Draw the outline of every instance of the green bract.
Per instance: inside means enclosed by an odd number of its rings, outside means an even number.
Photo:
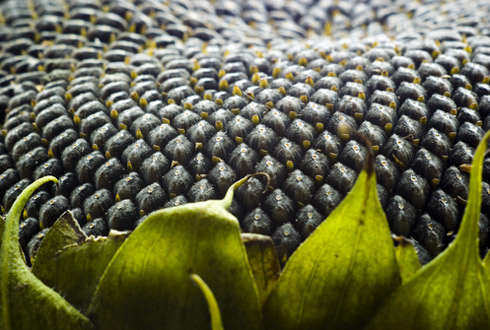
[[[1,267],[0,276],[0,326],[1,330],[42,329],[91,329],[92,325],[88,318],[82,314],[71,305],[58,293],[41,282],[28,268],[22,256],[18,240],[19,219],[26,202],[35,190],[46,182],[57,180],[53,177],[45,177],[28,186],[17,199],[9,212],[3,235],[0,253],[0,263]]]
[[[447,250],[421,268],[409,239],[394,237],[399,244],[395,249],[387,223],[377,197],[376,182],[370,157],[352,190],[340,205],[310,236],[291,257],[282,273],[270,237],[240,233],[238,222],[226,209],[231,203],[234,190],[249,178],[244,178],[232,186],[223,200],[212,200],[165,209],[152,213],[132,234],[113,232],[106,238],[95,239],[84,235],[69,212],[61,216],[47,233],[41,245],[31,272],[23,258],[18,241],[19,218],[29,196],[41,185],[56,178],[46,177],[30,185],[15,202],[5,222],[0,221],[0,285],[1,329],[163,329],[441,329],[490,329],[490,269],[487,258],[482,263],[478,250],[478,224],[481,202],[482,165],[489,132],[477,148],[472,167],[467,208],[457,237]]]
[[[268,329],[359,329],[368,321],[382,299],[400,284],[400,275],[387,222],[377,197],[375,174],[364,169],[359,176],[354,187],[347,197],[299,248],[289,260],[275,288],[269,297],[264,308],[265,323]]]
[[[75,241],[68,243],[63,247],[54,248],[53,241],[59,241],[71,231],[76,237],[80,234],[77,223],[70,214],[66,214],[56,221],[49,233],[54,232],[54,235],[46,235],[41,244],[32,271],[39,278],[46,284],[61,293],[66,300],[85,313],[87,310],[100,278],[114,254],[128,235],[129,233],[111,232],[108,237],[102,237],[96,238],[83,236],[83,241]]]
[[[212,291],[202,279],[198,274],[192,274],[191,277],[194,282],[198,285],[202,292],[208,304],[211,320],[211,330],[222,330],[223,328],[219,307],[217,303],[216,299]]]
[[[88,238],[81,230],[77,222],[73,218],[69,211],[63,214],[55,223],[43,239],[32,266],[32,271],[36,276],[44,281],[44,278],[50,278],[42,272],[51,271],[50,262],[52,262],[58,251],[62,250],[64,247],[75,244],[75,245],[83,243]]]
[[[241,240],[237,219],[224,209],[231,204],[234,188],[247,179],[242,179],[229,190],[224,200],[207,201],[175,207],[158,211],[149,216],[130,236],[116,253],[103,274],[88,313],[99,329],[205,329],[208,325],[209,314],[207,304],[200,291],[191,280],[191,274],[197,274],[205,281],[214,294],[222,312],[223,324],[227,329],[262,329],[262,321],[257,291],[247,259],[246,251]]]
[[[399,265],[401,278],[402,278],[402,283],[406,283],[420,268],[420,263],[417,256],[416,252],[414,248],[405,238],[401,238],[398,245],[395,250],[397,260]]]
[[[271,238],[268,236],[256,234],[242,234],[242,239],[247,251],[247,255],[258,291],[260,301],[262,306],[275,285],[280,275],[280,267],[278,257]]]
[[[5,222],[3,218],[1,218],[0,221],[0,247],[1,247],[3,239],[3,234],[5,226]]]
[[[487,142],[490,137],[489,131],[478,145],[473,161],[470,182],[469,198],[461,226],[455,241],[442,253],[413,276],[409,281],[394,292],[372,320],[368,329],[388,329],[392,328],[403,329],[486,329],[490,328],[490,280],[484,269],[478,250],[478,225],[481,203],[482,166]]]

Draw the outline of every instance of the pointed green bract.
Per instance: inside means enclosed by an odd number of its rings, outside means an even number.
[[[483,261],[484,273],[486,275],[484,275],[486,279],[490,279],[490,252],[489,254],[488,252]],[[490,306],[490,303],[489,304]]]
[[[246,248],[248,258],[258,291],[261,305],[263,304],[278,280],[281,271],[279,262],[275,248],[272,239],[268,236],[256,234],[250,234],[242,234],[242,239]]]
[[[462,222],[457,237],[449,247],[431,262],[425,266],[407,283],[401,287],[389,298],[370,323],[367,329],[463,329],[490,329],[490,281],[484,269],[479,255],[478,240],[478,223],[480,214],[481,198],[482,166],[486,144],[490,136],[490,132],[485,135],[478,147],[474,156],[470,178],[469,197]]]
[[[5,225],[5,222],[3,218],[0,218],[0,246],[1,248],[3,238],[3,234]]]
[[[247,259],[245,248],[241,240],[238,220],[224,209],[231,204],[235,184],[223,200],[194,203],[158,211],[152,214],[133,232],[116,253],[102,277],[89,310],[89,315],[99,329],[209,329],[209,310],[201,291],[189,279],[190,274],[198,274],[207,284],[214,294],[220,306],[223,324],[226,329],[262,329],[262,322],[257,291]]]
[[[22,256],[18,240],[19,221],[21,214],[28,199],[39,186],[50,181],[56,181],[55,177],[45,177],[36,181],[27,187],[16,200],[9,212],[3,234],[3,242],[0,248],[0,313],[0,330],[22,330],[49,329],[53,330],[72,329],[91,329],[92,325],[90,321],[57,293],[45,285],[31,273]]]
[[[221,321],[221,317],[219,307],[215,297],[212,291],[202,279],[198,274],[192,274],[191,277],[194,282],[198,285],[202,292],[207,302],[210,314],[211,322],[211,330],[223,330],[223,326]]]
[[[400,284],[400,277],[392,240],[387,221],[377,197],[376,182],[374,173],[363,170],[360,174],[354,187],[344,200],[298,249],[289,260],[276,286],[271,293],[264,306],[264,318],[267,329],[359,329],[366,324],[383,298]]]
[[[59,219],[56,220],[51,228],[47,232],[41,243],[32,266],[32,273],[49,286],[53,287],[52,283],[48,283],[50,276],[48,275],[54,258],[59,251],[69,245],[76,244],[81,244],[87,238],[79,226],[77,221],[72,216],[71,212],[67,211],[61,215]]]
[[[420,263],[415,250],[413,246],[409,241],[402,237],[399,242],[399,244],[395,249],[397,261],[399,266],[402,283],[406,283],[420,268]]]
[[[129,232],[110,232],[109,236],[96,238],[92,236],[87,238],[82,242],[77,243],[64,247],[63,249],[45,257],[39,255],[43,246],[40,247],[34,270],[34,274],[45,283],[63,295],[64,298],[83,312],[87,311],[94,293],[97,285],[104,271],[117,250],[128,236]],[[45,238],[47,239],[51,228]]]

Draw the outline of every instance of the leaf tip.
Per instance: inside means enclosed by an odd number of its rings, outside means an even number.
[[[205,298],[208,304],[211,320],[211,330],[223,330],[223,327],[221,319],[221,315],[218,304],[214,295],[214,294],[205,281],[197,274],[191,274],[190,276],[193,282],[199,287]]]
[[[256,173],[250,174],[237,181],[230,186],[227,191],[225,196],[222,201],[224,202],[224,207],[227,208],[231,206],[232,201],[235,190],[237,189],[246,182],[252,177],[262,175],[266,176],[267,180],[267,185],[265,189],[269,187],[270,176],[266,173],[262,172],[258,172]]]

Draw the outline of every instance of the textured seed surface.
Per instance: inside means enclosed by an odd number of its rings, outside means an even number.
[[[268,1],[151,2],[141,1],[46,1],[8,0],[0,4],[0,108],[2,127],[0,138],[0,202],[6,212],[18,195],[31,181],[45,175],[56,175],[61,183],[45,187],[28,201],[20,229],[22,248],[30,260],[45,231],[64,210],[71,210],[87,235],[106,235],[110,229],[131,230],[156,209],[223,196],[230,184],[247,174],[263,171],[237,191],[231,210],[238,218],[243,231],[271,234],[283,263],[299,245],[329,215],[353,186],[366,158],[367,147],[344,128],[356,129],[372,142],[379,195],[393,233],[413,238],[420,258],[425,262],[444,249],[457,232],[468,194],[468,165],[484,132],[490,128],[490,25],[487,17],[490,7],[488,1],[415,2],[287,1],[278,5]],[[488,250],[490,199],[490,162],[485,159],[480,243],[482,251]]]

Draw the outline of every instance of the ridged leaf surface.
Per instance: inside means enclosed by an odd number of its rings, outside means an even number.
[[[242,238],[245,245],[249,262],[253,272],[254,278],[258,290],[261,306],[263,304],[275,285],[279,277],[281,271],[278,257],[271,238],[267,236],[258,234],[242,234]]]
[[[395,250],[396,256],[398,263],[402,280],[402,283],[405,283],[419,270],[421,266],[415,250],[412,244],[411,244],[406,240],[402,238]]]
[[[83,312],[86,312],[89,306],[97,285],[104,271],[115,253],[130,233],[111,232],[108,237],[100,237],[96,238],[92,237],[85,238],[83,242],[66,245],[60,250],[51,249],[51,253],[42,253],[43,248],[46,240],[55,240],[60,235],[49,235],[52,230],[60,226],[59,222],[69,222],[76,221],[71,218],[61,217],[48,232],[39,250],[33,272],[38,278],[61,294],[71,303]]]
[[[3,241],[0,251],[0,330],[21,330],[50,329],[54,330],[71,329],[92,329],[92,323],[55,291],[44,284],[32,274],[21,254],[18,232],[20,216],[28,199],[38,187],[47,182],[57,180],[53,177],[45,177],[34,182],[26,188],[15,202],[8,215],[3,234]]]
[[[375,316],[367,329],[461,329],[488,329],[490,325],[490,281],[486,274],[481,260],[479,256],[478,241],[478,225],[481,203],[482,166],[487,142],[490,137],[488,132],[477,148],[473,161],[470,179],[469,197],[461,227],[455,240],[445,251],[415,274],[413,278],[395,291]]]
[[[5,226],[5,221],[2,219],[0,219],[0,247],[1,247],[3,239],[3,234]]]
[[[58,252],[69,245],[76,244],[80,244],[86,240],[87,236],[82,231],[80,227],[69,211],[67,211],[59,218],[47,232],[41,243],[32,266],[32,273],[42,280],[47,279],[51,277],[45,273],[50,271],[50,264]]]
[[[258,296],[244,246],[241,240],[237,219],[224,209],[231,204],[232,190],[230,190],[224,200],[200,202],[162,210],[153,213],[139,226],[123,244],[116,254],[102,277],[89,310],[89,314],[99,329],[209,329],[209,309],[202,294],[192,281],[190,275],[197,274],[205,281],[215,296],[221,311],[224,327],[228,329],[262,329],[262,324]]]
[[[375,175],[364,170],[360,174],[354,187],[347,197],[299,248],[288,262],[276,286],[265,303],[264,314],[267,329],[359,329],[370,319],[382,299],[400,284],[400,277],[392,241],[388,225],[377,196]]]

